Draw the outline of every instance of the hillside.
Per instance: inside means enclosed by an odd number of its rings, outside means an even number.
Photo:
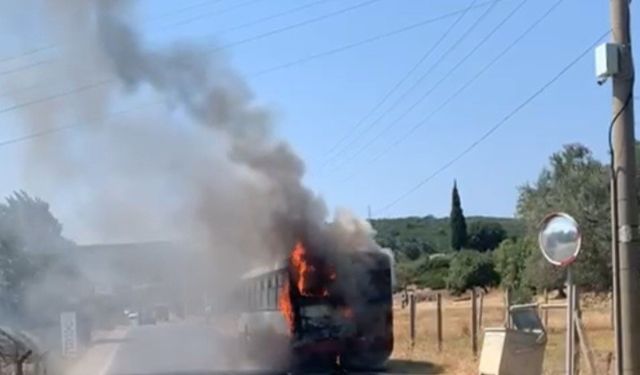
[[[405,253],[417,250],[421,253],[431,253],[448,252],[450,248],[450,230],[448,217],[438,218],[431,216],[415,217],[380,219],[372,219],[371,223],[377,232],[376,240],[384,247],[388,247],[395,251]],[[524,226],[519,220],[512,218],[472,216],[466,218],[468,227],[477,222],[486,223],[497,223],[505,229],[508,237],[521,237],[524,233]]]

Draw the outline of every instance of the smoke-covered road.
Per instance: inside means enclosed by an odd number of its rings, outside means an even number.
[[[221,336],[212,326],[194,322],[177,322],[164,324],[135,326],[126,331],[98,341],[86,355],[87,359],[80,362],[79,367],[70,372],[71,375],[92,373],[98,375],[158,375],[181,374],[188,375],[216,373],[225,373],[247,367],[238,360],[238,351],[234,350],[234,342]]]
[[[221,374],[264,375],[276,373],[258,369],[242,356],[241,351],[233,340],[222,335],[211,325],[198,322],[173,322],[164,324],[136,326],[124,330],[116,331],[101,340],[97,340],[93,346],[67,375],[216,375]],[[414,363],[394,363],[386,374],[431,374],[442,373],[435,368]]]

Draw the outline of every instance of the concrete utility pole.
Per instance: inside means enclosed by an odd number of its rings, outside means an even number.
[[[619,268],[617,273],[620,291],[619,302],[621,321],[618,327],[622,335],[619,367],[624,375],[640,374],[640,254],[636,186],[635,177],[636,173],[633,98],[633,89],[634,73],[631,50],[629,0],[610,0],[613,43],[619,45],[619,72],[613,76],[613,114],[616,118],[613,130],[613,142],[614,166],[616,172],[618,224],[617,232],[619,240]]]

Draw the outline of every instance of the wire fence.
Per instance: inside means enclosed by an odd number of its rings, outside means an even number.
[[[395,347],[393,357],[398,359],[425,360],[458,374],[477,373],[483,354],[486,334],[499,328],[516,328],[512,324],[508,311],[512,308],[508,294],[497,290],[486,293],[479,289],[459,296],[452,296],[445,292],[416,291],[405,296],[397,296],[394,322]],[[578,299],[576,314],[575,374],[610,374],[613,369],[613,329],[611,319],[611,304],[609,296],[585,294]],[[534,305],[545,333],[546,348],[544,349],[543,374],[565,374],[566,299],[545,293],[537,298]]]
[[[7,327],[0,327],[0,375],[44,375],[46,372],[44,364],[46,353],[40,349],[40,346],[35,338],[25,332],[17,331]]]

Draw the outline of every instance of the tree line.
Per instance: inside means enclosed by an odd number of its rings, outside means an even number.
[[[396,266],[397,281],[400,287],[410,284],[436,289],[447,288],[456,293],[461,293],[472,287],[483,287],[500,286],[511,289],[516,301],[526,301],[534,294],[546,289],[554,289],[563,294],[565,270],[547,264],[538,248],[537,237],[540,220],[550,212],[563,211],[574,217],[580,225],[583,238],[581,254],[574,267],[576,283],[586,289],[598,292],[608,291],[611,287],[611,260],[610,197],[609,166],[595,159],[591,151],[582,144],[569,144],[550,156],[548,164],[541,171],[536,180],[518,187],[518,196],[515,219],[509,220],[486,219],[472,221],[464,216],[458,184],[454,182],[451,200],[452,206],[446,230],[441,227],[425,236],[414,236],[389,232],[385,227],[385,220],[373,220],[372,224],[378,232],[378,243],[394,250],[397,259]],[[441,236],[445,231],[448,235],[448,244],[443,243]],[[432,246],[434,236],[439,236],[437,246]],[[402,238],[401,243],[395,242],[391,238]]]

